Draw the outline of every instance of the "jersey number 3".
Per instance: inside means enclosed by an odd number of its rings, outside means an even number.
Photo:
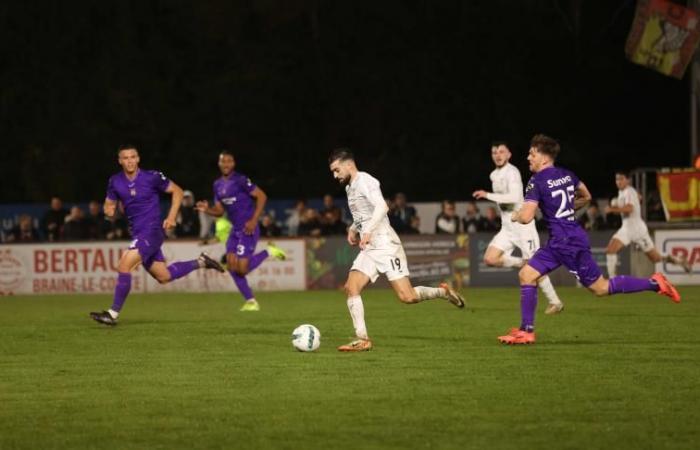
[[[568,217],[574,214],[573,203],[575,196],[575,186],[567,186],[566,190],[560,189],[550,192],[553,198],[558,196],[561,197],[560,201],[560,205],[555,215],[556,218],[563,218]]]

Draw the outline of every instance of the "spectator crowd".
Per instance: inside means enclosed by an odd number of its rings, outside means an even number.
[[[112,218],[105,217],[102,211],[102,204],[93,200],[87,206],[87,212],[77,205],[66,210],[61,199],[53,197],[45,214],[39,219],[22,213],[13,228],[2,233],[2,242],[8,243],[101,240],[125,240],[130,238],[127,222],[121,210]],[[322,208],[317,209],[309,207],[304,199],[297,200],[292,208],[286,211],[287,217],[283,220],[276,219],[274,210],[267,211],[260,218],[260,236],[267,238],[282,236],[309,236],[313,237],[337,235],[344,235],[350,222],[349,214],[336,204],[332,195],[326,194],[323,198]],[[450,234],[484,232],[498,232],[501,225],[501,217],[494,203],[489,203],[481,211],[475,201],[468,201],[462,215],[458,214],[456,203],[451,200],[444,200],[441,204],[441,210],[434,219],[434,234]],[[186,189],[174,230],[169,231],[169,238],[190,238],[208,240],[214,236],[214,225],[215,219],[196,210],[194,194]],[[400,234],[420,234],[421,220],[415,208],[408,204],[406,195],[399,192],[392,198],[386,199],[390,224]],[[621,226],[621,217],[617,214],[603,214],[594,202],[584,211],[579,213],[579,222],[588,231],[615,229]],[[650,196],[649,203],[649,220],[656,220],[656,209],[661,209],[659,197]],[[537,220],[538,230],[543,225]]]

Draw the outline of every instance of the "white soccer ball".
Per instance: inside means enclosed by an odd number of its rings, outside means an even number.
[[[307,352],[315,351],[319,348],[320,344],[321,333],[315,326],[308,324],[304,324],[297,327],[292,334],[292,344],[298,351]]]

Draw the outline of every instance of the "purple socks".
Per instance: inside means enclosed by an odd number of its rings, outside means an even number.
[[[649,279],[621,275],[614,277],[609,280],[609,284],[608,293],[611,295],[623,293],[631,293],[643,291],[651,291],[656,292],[659,290],[658,285]]]
[[[171,277],[171,281],[178,279],[185,276],[195,270],[199,269],[199,264],[197,260],[192,260],[188,261],[182,261],[173,263],[167,267]]]
[[[266,249],[250,257],[249,261],[248,270],[249,272],[252,271],[260,265],[269,255]]]
[[[521,285],[521,324],[520,329],[526,331],[534,331],[534,321],[537,302],[537,286],[525,285]]]
[[[242,296],[247,300],[254,298],[254,295],[249,285],[245,275],[240,275],[233,271],[229,271],[229,272]],[[249,257],[248,272],[252,271],[258,267],[269,255],[267,249]]]
[[[238,289],[245,299],[248,300],[254,297],[252,290],[249,286],[246,277],[238,274],[233,271],[229,271]]]
[[[116,283],[114,292],[113,303],[111,309],[116,312],[120,312],[127,297],[130,291],[131,285],[131,273],[123,273],[119,272]]]

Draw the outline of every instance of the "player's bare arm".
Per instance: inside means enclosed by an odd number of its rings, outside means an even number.
[[[592,201],[592,196],[590,192],[583,182],[579,182],[575,192],[574,205],[574,209],[577,210],[586,206]]]
[[[113,200],[107,199],[106,198],[103,207],[103,211],[106,217],[112,218],[116,214],[116,210],[117,202]]]
[[[358,245],[359,241],[358,238],[359,236],[357,230],[353,224],[348,228],[347,239],[349,245],[353,246]]]
[[[165,192],[171,194],[171,206],[167,216],[163,223],[163,228],[167,230],[175,227],[177,215],[181,205],[184,194],[183,190],[174,182],[170,181],[170,182]]]
[[[473,197],[477,199],[486,199],[489,193],[490,192],[488,192],[484,190],[478,190],[473,192]]]
[[[208,200],[204,200],[196,202],[196,209],[207,214],[216,217],[222,217],[225,211],[223,206],[221,202],[216,201],[214,205],[210,207]]]
[[[249,194],[255,199],[256,206],[255,210],[251,218],[245,223],[244,228],[244,232],[249,235],[253,234],[255,230],[257,223],[267,201],[267,196],[264,191],[257,187]]]
[[[534,219],[536,211],[538,207],[538,203],[531,201],[526,201],[523,205],[520,210],[514,211],[510,218],[514,222],[518,222],[522,224],[528,224]]]

